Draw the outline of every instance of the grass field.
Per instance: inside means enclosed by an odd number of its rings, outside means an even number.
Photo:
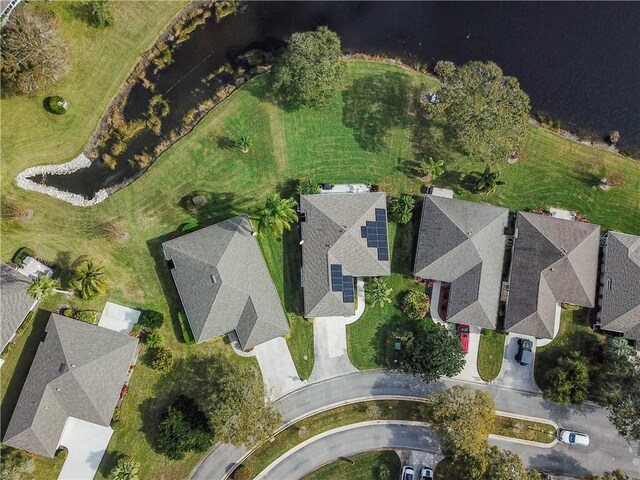
[[[191,347],[183,345],[176,315],[178,304],[175,290],[159,252],[161,242],[173,235],[177,226],[194,219],[204,226],[243,212],[253,213],[271,191],[290,192],[293,180],[308,178],[330,183],[375,182],[391,195],[405,192],[419,195],[422,185],[413,172],[413,160],[428,155],[445,160],[447,173],[436,183],[456,189],[458,197],[508,206],[512,209],[558,206],[580,211],[595,223],[631,233],[640,233],[640,163],[570,141],[548,131],[532,126],[530,142],[515,166],[500,166],[507,184],[488,196],[476,196],[461,188],[464,175],[483,166],[455,152],[443,138],[441,125],[419,121],[412,100],[422,84],[435,85],[435,80],[393,65],[357,61],[349,62],[344,92],[324,110],[282,111],[267,100],[267,77],[255,78],[210,113],[191,133],[166,151],[142,177],[98,206],[82,209],[16,187],[11,179],[22,169],[35,164],[67,161],[80,152],[102,113],[136,59],[183,3],[149,3],[121,2],[115,29],[95,32],[70,16],[65,3],[45,4],[60,14],[64,34],[72,46],[72,70],[52,93],[63,94],[72,107],[65,117],[46,116],[39,98],[2,98],[2,195],[34,210],[34,217],[28,224],[2,222],[1,258],[7,261],[22,245],[32,247],[40,256],[66,266],[82,254],[105,260],[111,286],[107,296],[89,304],[73,299],[75,307],[100,309],[106,298],[134,307],[152,308],[165,312],[170,319],[162,330],[166,343],[180,359],[191,353],[222,349],[222,340]],[[145,409],[157,394],[159,377],[143,365],[136,369],[122,413],[123,420],[115,432],[104,465],[111,465],[118,452],[126,452],[142,463],[143,478],[184,478],[197,459],[189,457],[182,462],[172,462],[155,452],[144,430],[151,417]],[[262,246],[292,323],[289,344],[302,377],[311,372],[313,355],[312,325],[299,317],[300,291],[296,286],[295,235],[281,241],[267,240]],[[359,368],[381,366],[376,347],[371,344],[371,333],[395,311],[367,309],[363,317],[349,329],[350,356]],[[99,227],[106,221],[118,221],[131,235],[125,246],[102,237]],[[392,250],[394,276],[389,280],[399,292],[411,283],[403,277],[411,263]],[[180,199],[195,192],[206,192],[212,200],[194,216],[180,207]],[[29,363],[31,357],[16,348],[0,372],[1,383],[21,384],[11,379],[14,369],[7,366]],[[240,135],[253,137],[252,151],[246,155],[223,146]],[[619,175],[625,183],[605,193],[595,186],[602,173]],[[55,308],[61,300],[53,298],[45,308]]]
[[[495,379],[500,372],[503,358],[505,337],[506,335],[503,333],[491,330],[483,330],[480,340],[477,363],[478,373],[483,380],[488,381]]]
[[[388,470],[391,474],[391,478],[397,478],[400,474],[401,462],[395,451],[376,451],[353,456],[349,458],[353,463],[343,460],[339,460],[324,466],[303,478],[306,480],[368,480],[382,478],[380,474],[381,470]]]
[[[492,433],[496,435],[519,438],[521,439],[543,443],[549,443],[553,442],[557,435],[557,431],[555,427],[548,423],[519,419],[497,415],[495,422],[495,426]]]

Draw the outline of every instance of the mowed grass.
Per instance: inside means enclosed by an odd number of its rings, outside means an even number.
[[[268,78],[258,76],[216,108],[187,136],[166,151],[142,177],[98,206],[85,209],[74,207],[46,196],[18,189],[11,179],[22,169],[33,164],[63,162],[80,152],[108,102],[142,50],[150,44],[169,18],[179,8],[175,3],[119,4],[119,24],[114,31],[90,31],[73,18],[66,19],[65,4],[49,5],[60,10],[66,37],[78,36],[72,60],[76,68],[54,91],[67,97],[72,109],[65,117],[49,118],[39,111],[41,98],[2,99],[2,195],[34,210],[34,218],[28,224],[2,222],[1,258],[8,261],[19,247],[30,246],[42,257],[65,265],[83,255],[105,260],[111,286],[107,295],[89,304],[73,299],[76,307],[101,309],[106,298],[134,307],[158,309],[169,318],[161,333],[178,358],[186,358],[189,353],[223,349],[221,340],[190,347],[183,345],[176,317],[179,302],[166,266],[160,255],[160,244],[173,235],[180,224],[195,220],[205,226],[241,213],[253,214],[271,191],[290,192],[291,180],[311,178],[320,182],[377,182],[390,196],[405,192],[419,195],[422,184],[411,171],[411,161],[429,155],[446,160],[447,174],[436,183],[455,188],[460,197],[504,205],[514,209],[553,205],[578,210],[608,228],[640,234],[640,163],[569,141],[550,132],[532,127],[531,140],[515,166],[499,165],[508,184],[489,196],[472,195],[461,187],[463,175],[484,166],[454,151],[446,142],[422,141],[425,132],[437,138],[439,127],[434,123],[423,125],[415,111],[414,94],[425,84],[435,85],[434,80],[393,65],[356,61],[349,62],[344,92],[324,110],[283,111],[268,101]],[[198,458],[191,457],[175,463],[154,452],[152,430],[162,398],[161,378],[142,364],[135,371],[122,414],[100,474],[102,479],[119,452],[124,452],[142,463],[142,478],[184,478]],[[296,316],[300,293],[295,284],[295,262],[287,263],[298,246],[285,238],[281,244],[271,238],[262,244],[272,274],[290,316],[292,327],[289,344],[302,377],[310,373],[313,350],[311,324]],[[396,312],[370,309],[349,329],[350,356],[360,368],[380,367],[379,352],[371,343],[373,333]],[[106,221],[117,222],[129,231],[131,238],[124,246],[101,236],[100,227]],[[194,216],[179,207],[182,198],[195,192],[206,192],[212,200]],[[410,260],[394,266],[397,253],[392,251],[395,293],[416,284],[404,277],[410,272]],[[593,184],[603,168],[624,178],[624,185],[603,193]],[[254,140],[249,155],[233,149],[225,149],[220,139],[233,139],[246,134]],[[3,383],[10,381],[13,371],[5,366],[0,371]],[[62,88],[76,89],[89,97],[83,115],[81,95]],[[18,349],[7,358],[17,364]],[[115,71],[122,72],[118,80],[111,79]]]
[[[555,427],[548,423],[496,415],[495,421],[495,425],[492,431],[493,434],[498,435],[516,438],[543,443],[547,444],[553,442],[557,435],[557,431]]]
[[[484,329],[481,334],[478,353],[477,366],[479,375],[483,380],[488,381],[495,379],[500,372],[503,358],[505,338],[505,333]]]
[[[380,472],[387,469],[391,474],[391,478],[397,478],[400,474],[401,463],[396,451],[379,451],[369,452],[349,457],[353,464],[345,460],[339,460],[324,466],[303,478],[306,480],[368,480],[382,478]]]

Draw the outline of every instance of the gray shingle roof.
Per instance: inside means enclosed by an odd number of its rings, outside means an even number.
[[[241,215],[166,242],[162,246],[165,258],[173,261],[174,267],[171,271],[191,328],[198,343],[235,330],[240,343],[244,349],[250,349],[259,344],[289,332],[288,322],[256,238],[252,236],[253,230],[250,220],[246,215]]]
[[[594,307],[596,289],[600,226],[592,224],[555,218],[531,213],[519,212],[516,220],[517,236],[515,240],[511,267],[510,284],[505,320],[505,329],[511,332],[531,335],[540,338],[553,338],[556,304],[562,302],[588,307]]]
[[[44,338],[37,351],[3,440],[4,444],[53,458],[59,441],[68,416],[105,426],[109,425],[137,345],[137,339],[123,334],[51,313]]]
[[[450,283],[450,298],[448,306],[448,322],[464,323],[485,328],[496,329],[505,244],[504,230],[508,223],[508,209],[485,204],[430,195],[426,195],[424,200],[414,267],[414,275],[424,278]]]
[[[27,314],[35,305],[36,301],[27,294],[27,290],[31,282],[28,278],[23,275],[4,263],[0,263],[0,351],[2,351],[13,337]]]
[[[333,292],[330,283],[330,264],[342,264],[342,275],[361,276],[384,276],[390,274],[390,262],[386,260],[378,260],[377,248],[367,246],[367,239],[362,237],[361,229],[368,221],[376,221],[375,209],[386,209],[386,195],[380,191],[375,193],[329,193],[301,196],[300,208],[306,215],[306,220],[301,223],[303,246],[302,244],[304,312],[306,317],[351,316],[355,313],[354,302],[343,302],[342,292]]]
[[[601,327],[606,330],[614,331],[623,333],[625,337],[635,340],[640,340],[640,237],[632,235],[610,231],[607,235],[607,246],[605,252],[604,265],[602,275],[603,279],[600,317]]]

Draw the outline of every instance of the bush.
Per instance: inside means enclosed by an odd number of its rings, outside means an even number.
[[[185,312],[180,311],[178,314],[178,317],[184,342],[188,345],[192,345],[196,343],[188,323]]]
[[[163,342],[163,336],[158,333],[155,332],[151,332],[146,335],[145,339],[145,343],[150,347],[159,347]]]
[[[31,249],[27,247],[21,247],[15,254],[13,258],[13,263],[18,264],[16,265],[21,265],[26,257],[28,256],[33,257],[35,257],[35,252]]]
[[[95,324],[97,319],[97,312],[92,310],[84,310],[82,311],[77,311],[75,317],[76,319],[86,323]]]
[[[32,321],[35,315],[35,311],[30,311],[26,316],[22,323],[18,328],[16,331],[16,335],[18,336],[22,334],[28,327]]]
[[[231,476],[232,480],[251,480],[253,477],[251,469],[245,465],[241,464],[234,470]]]
[[[155,370],[163,374],[167,374],[171,371],[173,367],[174,359],[172,352],[166,348],[162,347],[156,347],[149,350],[150,362],[150,366]]]
[[[187,452],[205,452],[212,442],[212,434],[205,415],[193,399],[180,394],[167,408],[162,415],[157,438],[158,449],[170,459],[181,460]]]
[[[70,318],[75,318],[75,314],[76,314],[75,310],[73,308],[69,307],[70,308],[65,308],[62,313],[63,315],[64,316]]]
[[[113,25],[114,21],[114,7],[111,1],[107,0],[93,0],[88,2],[87,7],[87,17],[89,24],[97,28],[102,28]]]
[[[566,303],[561,303],[562,309],[569,311],[577,311],[584,307],[582,307],[578,305],[574,305]]]
[[[430,298],[428,295],[416,290],[408,290],[405,294],[401,304],[401,311],[411,318],[418,319],[422,318],[429,312],[430,304]]]
[[[121,411],[121,407],[117,406],[118,407],[115,407],[112,418],[111,423],[112,426],[116,424],[120,421]]]
[[[308,179],[300,182],[297,188],[297,192],[302,195],[315,194],[320,194],[320,188],[317,182],[310,179]]]
[[[142,327],[151,330],[155,330],[159,328],[163,325],[164,321],[164,316],[162,313],[152,310],[144,310],[140,318],[139,323]]]
[[[47,102],[48,108],[50,112],[60,115],[66,114],[67,110],[67,103],[63,97],[57,96],[48,97]]]

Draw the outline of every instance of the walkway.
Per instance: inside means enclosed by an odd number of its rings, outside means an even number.
[[[68,449],[68,454],[58,478],[60,480],[94,479],[113,432],[112,428],[69,417],[66,423],[59,444]]]
[[[253,350],[260,368],[265,386],[265,395],[268,400],[274,400],[304,385],[299,377],[286,341],[283,337],[279,337],[256,346]]]
[[[313,320],[314,336],[314,367],[309,382],[317,382],[340,375],[358,371],[352,364],[348,356],[346,330],[346,326],[358,320],[362,315],[365,309],[365,298],[364,283],[363,279],[357,279],[357,307],[354,315],[350,317],[318,317]]]
[[[510,443],[508,448],[523,455],[523,459],[527,465],[568,474],[575,472],[577,466],[598,474],[612,465],[620,467],[632,475],[640,476],[640,458],[637,445],[629,445],[608,421],[606,411],[599,407],[591,404],[574,407],[562,407],[544,399],[539,395],[492,386],[473,384],[474,388],[487,392],[494,400],[497,410],[518,414],[523,413],[535,417],[552,420],[564,428],[572,428],[588,433],[592,439],[590,447],[582,449],[559,444],[551,449],[538,448]],[[345,375],[310,384],[290,393],[276,401],[276,406],[282,413],[285,424],[331,407],[372,398],[425,397],[429,394],[457,385],[462,385],[467,383],[448,379],[426,384],[418,378],[402,373],[375,371],[365,371]],[[192,478],[207,480],[224,479],[248,450],[219,443],[193,471]],[[506,447],[497,440],[491,440],[495,444]]]
[[[256,480],[269,479],[277,480],[302,478],[306,475],[341,456],[349,456],[368,451],[380,449],[405,449],[425,451],[440,454],[440,446],[436,436],[423,424],[419,422],[399,421],[370,421],[334,429],[312,438],[300,444],[272,463],[260,474],[255,477]]]

